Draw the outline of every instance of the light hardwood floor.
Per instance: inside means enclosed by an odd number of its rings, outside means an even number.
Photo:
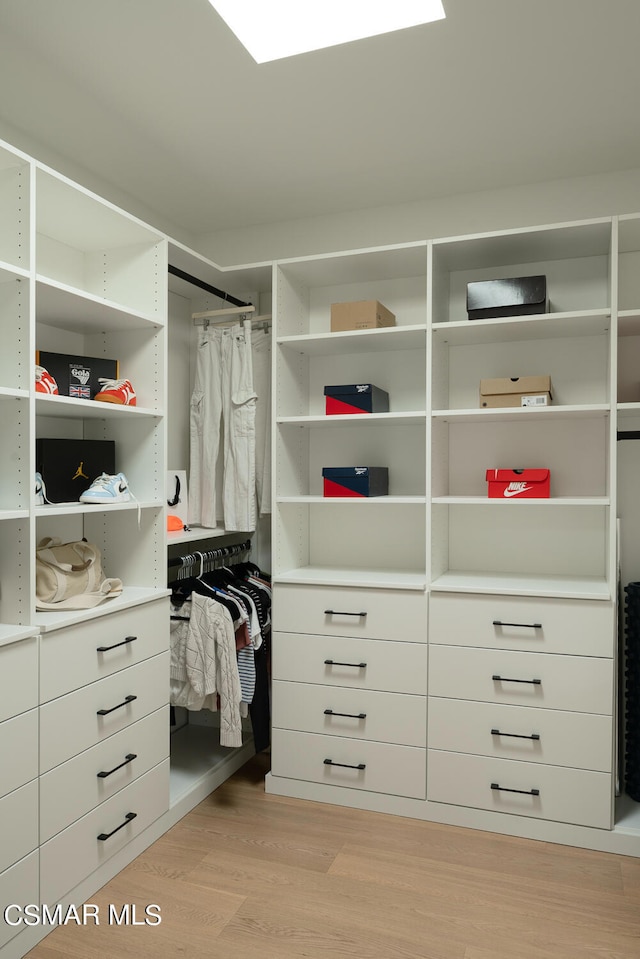
[[[256,757],[90,899],[106,914],[108,904],[136,903],[139,917],[151,902],[162,907],[162,923],[155,926],[70,926],[57,928],[29,954],[29,959],[225,959],[499,959],[638,959],[640,955],[640,860],[264,794],[268,755]]]

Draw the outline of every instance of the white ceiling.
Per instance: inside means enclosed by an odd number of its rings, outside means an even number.
[[[256,65],[206,0],[0,0],[0,120],[129,194],[191,235],[229,228],[476,191],[564,177],[640,167],[640,0],[444,0],[447,20],[268,64]]]

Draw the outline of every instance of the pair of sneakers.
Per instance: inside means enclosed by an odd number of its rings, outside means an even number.
[[[87,504],[96,504],[100,505],[129,502],[134,497],[130,491],[128,482],[125,475],[121,472],[114,475],[103,473],[95,479],[89,488],[80,495],[79,502]],[[50,502],[47,497],[45,484],[40,472],[35,473],[35,506],[42,506]]]
[[[96,401],[121,405],[136,406],[137,400],[136,393],[129,379],[118,379],[100,378],[99,383],[101,388],[95,397]],[[36,392],[52,395],[60,395],[56,380],[44,367],[37,365],[35,376],[35,388]]]

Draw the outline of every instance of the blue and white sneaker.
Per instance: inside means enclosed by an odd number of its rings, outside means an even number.
[[[46,487],[43,479],[40,473],[36,471],[35,477],[34,506],[43,506],[48,501],[46,495]]]
[[[98,504],[102,505],[129,502],[132,498],[127,479],[123,473],[112,475],[103,473],[95,479],[89,488],[80,495],[79,502],[87,504]]]

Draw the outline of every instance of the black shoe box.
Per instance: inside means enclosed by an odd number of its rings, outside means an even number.
[[[101,391],[100,378],[111,379],[117,379],[119,371],[119,361],[100,357],[91,357],[49,352],[36,351],[36,363],[45,368],[55,380],[58,387],[59,395],[82,399],[94,399],[96,394]]]
[[[546,276],[542,275],[471,282],[467,284],[467,311],[469,320],[536,314],[548,312],[549,306],[548,302]]]
[[[36,441],[36,469],[42,476],[46,489],[46,497],[52,504],[78,501],[81,494],[87,490],[93,481],[104,472],[110,475],[115,474],[115,441],[73,439],[39,438]]]

